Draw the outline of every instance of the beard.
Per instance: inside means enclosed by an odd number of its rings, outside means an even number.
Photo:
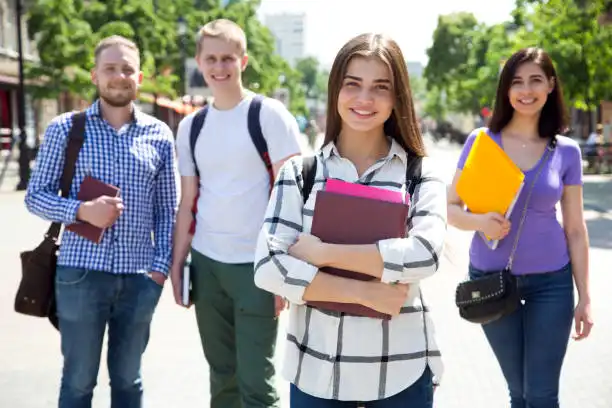
[[[136,99],[136,91],[130,90],[125,93],[118,95],[113,95],[112,92],[104,91],[97,87],[97,92],[99,96],[104,102],[110,106],[117,108],[122,108],[132,104],[130,103]]]

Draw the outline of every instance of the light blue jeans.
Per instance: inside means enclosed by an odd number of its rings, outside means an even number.
[[[109,371],[111,394],[111,408],[141,408],[143,391],[140,371],[142,355],[148,343],[151,320],[163,288],[145,274],[128,275],[116,275],[98,271],[58,266],[56,280],[57,311],[61,338],[61,348],[64,359],[63,372],[59,400],[59,408],[91,408],[93,392],[97,382],[104,333],[108,325],[108,348],[107,363]]]

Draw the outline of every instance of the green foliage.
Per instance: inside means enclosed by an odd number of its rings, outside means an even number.
[[[573,106],[592,109],[602,100],[612,100],[612,26],[603,26],[598,21],[606,8],[608,0],[517,0],[511,22],[493,25],[478,23],[472,14],[458,13],[440,17],[433,38],[433,44],[428,50],[429,61],[424,74],[427,81],[428,96],[425,110],[432,116],[440,116],[442,112],[450,111],[477,114],[484,105],[491,107],[494,101],[499,71],[504,61],[515,51],[524,47],[539,46],[545,49],[553,59],[564,87],[565,96]]]
[[[304,86],[306,90],[306,95],[310,97],[318,97],[317,83],[319,72],[319,62],[317,58],[311,56],[298,60],[296,63],[296,68],[301,74],[301,81]]]
[[[555,63],[560,78],[563,84],[565,96],[574,107],[591,110],[603,100],[612,99],[612,26],[603,26],[597,21],[604,12],[607,0],[591,0],[587,1],[573,0],[550,0],[534,7],[534,11],[526,20],[531,29],[523,29],[521,33],[521,42],[526,45],[537,45],[547,50]]]
[[[236,22],[245,30],[248,42],[249,64],[243,76],[245,86],[259,93],[270,95],[280,86],[284,77],[284,84],[291,92],[291,111],[297,113],[305,110],[304,93],[300,86],[300,74],[274,53],[275,42],[271,33],[256,17],[259,0],[231,1],[227,7],[221,8],[217,0],[33,0],[28,11],[28,31],[30,38],[36,39],[39,61],[26,66],[26,76],[35,81],[28,91],[36,98],[54,98],[64,91],[89,99],[96,93],[88,74],[94,64],[93,52],[98,40],[117,33],[131,39],[140,47],[142,68],[145,78],[140,91],[173,97],[180,95],[183,82],[183,62],[181,58],[181,45],[187,57],[195,55],[195,34],[199,28],[208,22],[218,18],[227,18]],[[178,35],[178,21],[180,16],[184,16],[189,34],[182,38]]]

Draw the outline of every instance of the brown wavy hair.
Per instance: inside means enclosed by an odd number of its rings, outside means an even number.
[[[338,96],[344,80],[350,60],[357,57],[366,58],[375,58],[387,65],[392,75],[392,82],[395,102],[391,115],[384,124],[384,131],[386,135],[392,138],[403,147],[405,151],[417,156],[425,156],[426,152],[421,133],[416,119],[406,62],[400,48],[396,42],[385,35],[369,33],[357,36],[346,43],[338,53],[335,59],[329,76],[328,89],[328,100],[326,126],[324,144],[335,142],[342,128],[342,120],[338,111]]]

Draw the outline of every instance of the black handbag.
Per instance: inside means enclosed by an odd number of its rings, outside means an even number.
[[[47,317],[56,330],[58,326],[55,304],[55,282],[57,259],[59,248],[58,239],[61,228],[61,223],[52,223],[45,235],[43,241],[33,250],[25,251],[20,254],[22,270],[22,276],[15,299],[14,308],[17,313],[38,317]],[[69,193],[79,152],[83,144],[86,118],[85,111],[73,115],[73,124],[70,130],[60,185],[61,196],[67,198]]]
[[[520,305],[520,296],[518,292],[516,277],[511,273],[514,258],[522,228],[525,220],[528,206],[534,186],[543,168],[556,144],[556,140],[554,138],[547,147],[545,155],[541,161],[538,171],[532,182],[525,202],[517,232],[507,265],[503,270],[499,271],[488,272],[482,277],[461,282],[456,288],[455,301],[460,317],[472,323],[485,324],[495,321],[514,312]]]

